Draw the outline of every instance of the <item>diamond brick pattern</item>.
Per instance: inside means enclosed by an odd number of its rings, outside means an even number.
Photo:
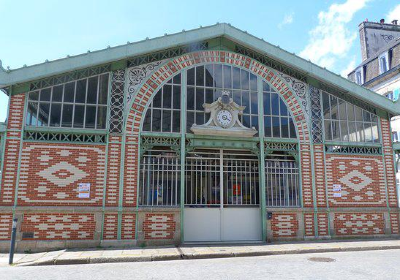
[[[43,240],[91,240],[94,238],[95,224],[94,214],[61,214],[40,213],[36,214],[25,214],[23,220],[21,230],[23,232],[33,232],[34,234],[33,238],[26,238],[24,239]]]
[[[143,225],[143,229],[144,235],[146,240],[153,239],[173,239],[176,226],[176,222],[174,220],[174,214],[159,214],[147,213]]]
[[[98,206],[102,204],[105,169],[105,147],[101,145],[96,146],[63,144],[33,143],[25,142],[23,145],[23,152],[21,156],[20,184],[18,195],[18,205],[94,205]],[[90,198],[78,198],[79,191],[78,183],[90,183]]]
[[[360,207],[371,206],[386,206],[385,191],[385,185],[384,168],[381,156],[359,156],[356,157],[349,155],[338,156],[334,155],[327,155],[326,163],[328,196],[330,206],[338,207],[339,206]],[[337,184],[341,185],[341,197],[333,197],[333,184]]]
[[[335,216],[334,224],[336,235],[340,236],[365,235],[377,235],[384,234],[384,218],[382,213],[367,214],[357,213],[336,213]]]
[[[8,240],[11,238],[12,222],[12,217],[13,217],[12,213],[0,213],[0,240]]]
[[[297,236],[298,226],[297,216],[294,212],[293,214],[273,214],[272,216],[271,223],[272,233],[274,238],[295,237]]]

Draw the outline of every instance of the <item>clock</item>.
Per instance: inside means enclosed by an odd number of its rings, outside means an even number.
[[[217,112],[216,118],[218,123],[221,127],[225,128],[229,127],[232,122],[233,118],[232,114],[229,110],[223,109]]]

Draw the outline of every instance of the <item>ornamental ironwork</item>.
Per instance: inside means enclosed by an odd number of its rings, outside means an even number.
[[[297,144],[295,143],[285,143],[275,142],[271,142],[267,141],[269,142],[265,142],[265,150],[268,151],[284,151],[295,152],[299,149],[297,149]]]
[[[300,100],[303,107],[305,111],[305,114],[309,116],[310,115],[309,110],[310,112],[309,106],[307,90],[307,84],[299,80],[287,75],[283,73],[279,73],[284,80],[291,86],[293,90],[296,95]]]
[[[90,143],[106,143],[106,135],[92,134],[87,134],[75,133],[71,134],[54,132],[34,132],[26,131],[24,134],[24,140],[38,141],[55,142],[67,142]]]
[[[125,70],[117,70],[112,73],[111,91],[110,106],[110,121],[109,125],[110,133],[121,133],[122,131],[124,120],[124,94],[125,74]]]
[[[311,114],[312,134],[313,142],[316,143],[322,143],[323,141],[323,131],[322,120],[321,99],[321,95],[319,89],[316,88],[310,85],[309,89],[311,104]]]
[[[99,75],[110,71],[112,66],[108,65],[103,65],[101,66],[95,67],[77,71],[71,72],[61,75],[53,77],[43,79],[35,81],[30,84],[30,91],[35,90],[43,88],[61,84],[80,79],[86,78],[92,76]]]
[[[330,153],[349,154],[382,154],[382,150],[381,147],[374,147],[358,146],[354,146],[334,145],[326,145],[325,148],[326,152]]]

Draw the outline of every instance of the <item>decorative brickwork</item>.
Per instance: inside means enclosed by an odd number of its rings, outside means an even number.
[[[122,136],[110,136],[109,140],[108,149],[107,177],[106,188],[107,189],[106,194],[106,206],[118,206],[118,202],[120,182],[120,178],[122,155],[121,149],[122,147]]]
[[[18,197],[18,205],[89,205],[98,206],[102,205],[103,191],[105,171],[105,146],[101,145],[79,145],[63,144],[33,143],[25,142],[23,145],[23,151],[21,158],[20,183]],[[78,198],[79,191],[78,186],[79,183],[90,183],[90,198]]]
[[[12,222],[12,217],[13,217],[12,213],[0,213],[0,240],[8,240],[11,238]]]
[[[95,224],[94,214],[59,214],[41,213],[39,214],[25,214],[23,219],[21,231],[28,233],[33,233],[33,238],[24,238],[22,239],[45,240],[90,240],[94,238]]]
[[[333,207],[363,207],[386,206],[385,191],[385,185],[384,168],[381,156],[363,156],[357,155],[357,158],[353,155],[326,155],[326,170],[329,204]],[[333,184],[341,186],[340,197],[334,197],[333,188]]]
[[[399,225],[399,213],[390,213],[391,230],[391,233],[394,234],[400,234]]]
[[[25,100],[25,95],[23,94],[19,94],[17,95],[12,95],[11,98],[9,108],[9,113],[7,121],[7,130],[21,130],[23,123],[24,108]]]
[[[303,206],[306,207],[313,207],[313,199],[312,178],[311,155],[310,149],[310,145],[302,144],[301,146],[300,144],[301,166],[301,170],[302,190]]]
[[[126,213],[122,214],[122,226],[121,239],[135,239],[136,218],[136,214],[131,214]]]
[[[329,223],[328,214],[326,213],[319,213],[317,214],[318,226],[318,235],[321,236],[329,236],[328,223]]]
[[[274,214],[272,215],[271,224],[272,233],[274,238],[295,237],[297,237],[297,232],[299,228],[297,219],[297,215],[295,213],[293,214]]]
[[[304,213],[304,228],[305,236],[313,236],[315,235],[314,218],[314,213]]]
[[[126,136],[125,154],[124,175],[124,181],[123,202],[123,206],[136,206],[137,199],[138,163],[139,152],[138,149],[138,137],[134,136]]]
[[[145,219],[143,224],[144,240],[157,239],[173,239],[176,226],[176,222],[174,220],[174,214],[158,214],[148,213],[145,215]]]
[[[398,207],[397,195],[396,188],[396,182],[394,164],[394,159],[392,145],[392,141],[390,129],[390,121],[381,118],[381,129],[384,158],[385,165],[386,171],[386,177],[387,187],[389,206],[394,207]]]
[[[377,235],[384,234],[384,229],[385,225],[384,218],[383,214],[379,213],[373,214],[351,213],[336,213],[334,221],[336,235],[341,236],[364,235]]]
[[[325,175],[325,171],[324,166],[325,168],[324,159],[324,145],[320,144],[322,145],[314,145],[314,174],[315,180],[316,194],[317,206],[320,207],[326,207],[327,202],[326,199],[326,192]]]
[[[108,213],[104,214],[103,236],[103,239],[107,240],[108,239],[117,239],[118,225],[118,214],[116,213]]]

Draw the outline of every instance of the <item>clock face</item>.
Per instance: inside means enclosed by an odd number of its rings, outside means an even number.
[[[223,109],[225,110],[221,110],[217,113],[216,118],[218,123],[221,127],[226,128],[230,125],[233,119],[232,113],[230,111]]]

